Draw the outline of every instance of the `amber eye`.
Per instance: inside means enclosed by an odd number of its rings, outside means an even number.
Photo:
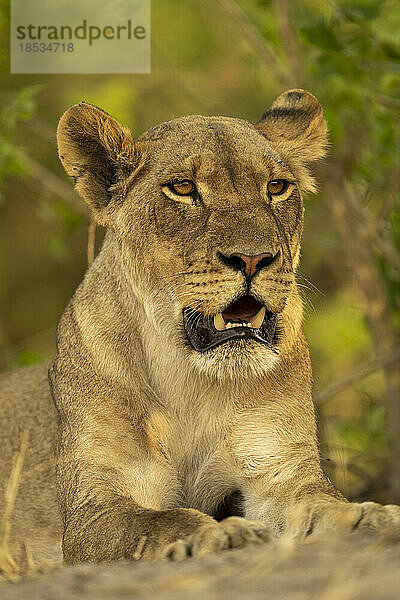
[[[268,183],[267,188],[269,194],[274,195],[279,195],[283,193],[287,190],[289,183],[288,181],[281,179],[276,179],[278,180],[273,180]]]
[[[194,183],[190,180],[186,179],[182,180],[173,180],[169,185],[172,191],[179,195],[185,196],[188,195],[192,194],[195,189]]]

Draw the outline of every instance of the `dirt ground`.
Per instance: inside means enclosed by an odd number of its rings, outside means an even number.
[[[83,598],[87,600],[112,600],[118,598],[131,598],[137,600],[259,600],[267,598],[275,600],[400,600],[400,544],[385,546],[360,538],[353,538],[346,541],[335,539],[310,541],[296,546],[291,540],[228,551],[216,556],[188,560],[181,563],[159,562],[141,562],[106,565],[83,564],[78,566],[47,567],[36,573],[31,573],[15,582],[0,583],[0,600],[73,600]]]

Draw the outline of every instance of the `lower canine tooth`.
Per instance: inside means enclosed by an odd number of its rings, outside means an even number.
[[[265,315],[266,311],[266,307],[262,307],[258,313],[253,317],[251,319],[251,327],[256,329],[260,328],[263,322]]]
[[[226,329],[226,327],[225,322],[221,313],[219,313],[214,316],[214,325],[217,330],[222,331]]]

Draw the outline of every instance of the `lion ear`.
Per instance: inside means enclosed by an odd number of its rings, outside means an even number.
[[[73,106],[64,113],[59,122],[57,133],[58,150],[60,159],[68,175],[73,178],[77,192],[88,204],[95,214],[99,222],[105,222],[105,209],[113,198],[112,186],[128,175],[133,169],[134,157],[134,144],[130,131],[120,125],[118,121],[102,110],[87,103],[83,102]]]
[[[265,111],[260,120],[256,125],[257,130],[269,140],[283,160],[295,171],[299,173],[303,189],[313,189],[314,184],[306,168],[306,164],[322,157],[326,154],[329,145],[327,135],[327,124],[324,117],[322,108],[317,98],[307,91],[300,89],[292,89],[283,93],[277,98],[269,109]]]

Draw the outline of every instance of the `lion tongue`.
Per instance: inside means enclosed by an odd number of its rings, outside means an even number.
[[[250,296],[246,296],[235,302],[226,310],[222,314],[225,324],[228,320],[233,321],[237,321],[241,320],[245,321],[249,321],[251,317],[252,317],[258,313],[263,305],[254,298]]]

